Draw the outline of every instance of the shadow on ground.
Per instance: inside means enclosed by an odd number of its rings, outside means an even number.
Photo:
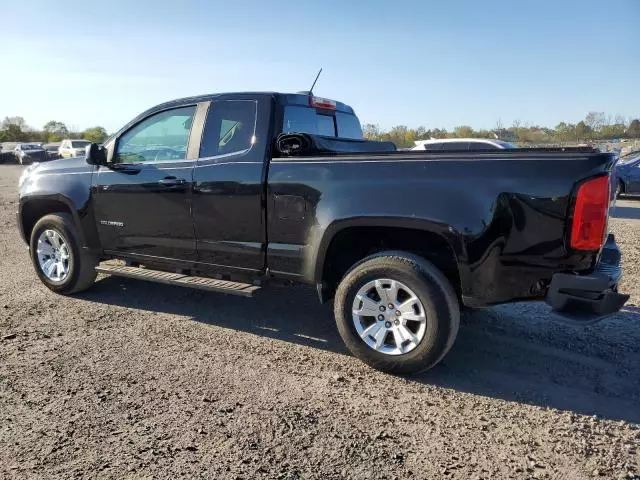
[[[474,311],[465,315],[456,344],[450,353],[437,368],[411,378],[415,381],[479,395],[608,418],[640,423],[640,382],[636,376],[640,363],[640,354],[635,346],[622,361],[617,348],[619,333],[611,332],[606,328],[583,328],[557,324],[545,319],[545,306],[519,304],[513,313],[506,307]],[[262,336],[348,355],[335,327],[331,305],[320,305],[313,290],[303,287],[274,287],[252,299],[248,299],[114,277],[108,277],[97,282],[94,288],[79,297],[90,301],[186,316],[203,323],[239,330]],[[640,327],[640,308],[628,307],[609,322],[623,326],[631,323]]]

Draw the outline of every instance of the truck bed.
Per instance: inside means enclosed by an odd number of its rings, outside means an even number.
[[[457,263],[462,297],[467,305],[478,305],[543,296],[546,284],[556,272],[576,271],[583,272],[594,268],[598,252],[576,252],[569,248],[567,235],[575,189],[580,181],[609,172],[615,162],[615,156],[588,148],[546,149],[514,149],[485,152],[449,152],[407,151],[372,153],[324,153],[320,155],[274,158],[269,166],[268,185],[275,208],[268,212],[268,263],[276,272],[313,282],[322,276],[323,257],[330,247],[331,239],[344,228],[357,228],[359,219],[368,224],[429,231],[443,239],[451,250]],[[300,229],[298,222],[284,221],[280,218],[278,198],[297,199],[306,213]]]

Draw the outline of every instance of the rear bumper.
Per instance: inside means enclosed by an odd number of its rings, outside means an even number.
[[[617,288],[622,272],[620,265],[620,252],[613,235],[609,235],[597,267],[592,273],[585,275],[566,273],[558,273],[553,275],[545,300],[552,308],[552,310],[568,320],[583,324],[593,323],[619,311],[630,296],[618,293]]]

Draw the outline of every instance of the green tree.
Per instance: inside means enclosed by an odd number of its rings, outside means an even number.
[[[105,129],[99,125],[95,127],[89,128],[83,132],[82,137],[83,138],[92,142],[97,143],[101,143],[107,139],[108,135]]]
[[[399,125],[392,128],[388,135],[388,140],[393,142],[399,147],[408,147],[413,146],[410,133],[408,127],[403,125]]]
[[[363,125],[363,134],[366,139],[373,140],[379,140],[381,137],[381,132],[379,126],[375,124],[368,123]]]
[[[454,133],[455,137],[460,138],[467,138],[474,137],[474,131],[472,127],[466,125],[462,125],[454,128]]]
[[[614,139],[623,137],[625,134],[625,125],[622,123],[614,123],[616,124],[604,125],[600,128],[600,137],[603,139]]]
[[[26,134],[19,125],[13,124],[9,124],[2,129],[2,137],[3,141],[12,142],[18,142],[26,140]]]
[[[442,129],[436,128],[430,131],[430,138],[438,139],[447,138],[448,134],[447,129]]]
[[[604,112],[589,112],[585,118],[583,122],[588,128],[589,126],[589,131],[594,132],[600,132],[600,130],[606,123],[607,125],[607,120]]]
[[[585,140],[591,138],[592,130],[589,125],[586,125],[584,121],[580,121],[575,127],[575,139],[578,141]]]
[[[629,124],[625,135],[631,138],[640,138],[640,119],[633,119]]]
[[[46,142],[58,142],[69,136],[69,132],[65,124],[61,122],[52,120],[46,123],[43,128],[43,140]]]

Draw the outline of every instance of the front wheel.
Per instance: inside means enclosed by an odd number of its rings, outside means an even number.
[[[422,258],[406,252],[383,252],[367,258],[357,264],[345,275],[336,292],[334,311],[339,332],[348,349],[358,358],[374,368],[393,374],[410,374],[429,369],[437,364],[451,348],[457,335],[460,319],[459,303],[455,292],[449,281],[434,265]]]
[[[79,292],[88,288],[92,285],[96,277],[95,267],[97,263],[96,257],[82,249],[79,240],[79,236],[72,218],[68,213],[61,212],[44,216],[37,222],[32,231],[30,241],[30,251],[32,262],[40,279],[48,288],[57,293],[64,294],[70,294]]]

